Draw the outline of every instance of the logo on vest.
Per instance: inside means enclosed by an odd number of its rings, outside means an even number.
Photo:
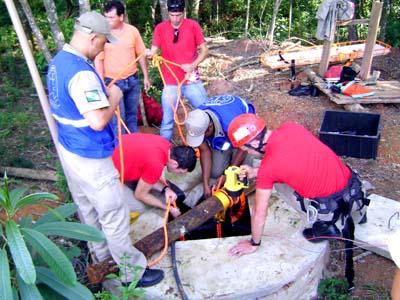
[[[220,106],[230,104],[234,102],[237,97],[236,96],[228,95],[219,95],[221,96],[216,96],[209,99],[204,105],[209,106]]]
[[[85,96],[88,103],[94,102],[101,101],[101,99],[100,94],[98,90],[92,90],[90,91],[85,91]]]

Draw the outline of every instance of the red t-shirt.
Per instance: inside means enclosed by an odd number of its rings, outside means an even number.
[[[205,42],[204,36],[201,27],[196,21],[189,19],[183,19],[183,21],[179,28],[179,35],[177,43],[173,43],[174,35],[174,29],[169,20],[162,22],[155,27],[152,44],[161,50],[162,57],[177,64],[187,64],[191,63],[197,58],[197,47]],[[177,85],[177,81],[168,69],[164,62],[161,66],[163,75],[166,82],[166,84]],[[179,82],[183,80],[185,76],[185,72],[180,67],[170,64],[168,65],[175,74],[179,80]]]
[[[345,166],[338,156],[327,146],[321,142],[310,132],[300,125],[289,121],[273,132],[267,142],[265,151],[265,155],[260,166],[257,177],[257,188],[264,189],[272,189],[274,183],[286,183],[303,197],[312,198],[327,196],[341,190],[346,186],[351,174],[349,168]]]
[[[141,179],[150,184],[155,184],[159,179],[168,160],[168,154],[171,144],[164,138],[158,135],[139,133],[135,133],[131,134],[126,134],[122,136],[123,153],[124,161],[124,177],[125,181],[137,181]],[[120,163],[120,145],[114,151],[112,158],[115,166],[119,173],[121,172]]]

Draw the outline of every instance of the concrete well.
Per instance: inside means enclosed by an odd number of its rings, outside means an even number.
[[[176,257],[178,269],[185,292],[189,299],[310,299],[316,296],[318,283],[322,276],[329,249],[328,243],[324,242],[316,244],[310,243],[303,238],[301,233],[304,226],[299,215],[282,201],[276,198],[271,201],[261,246],[255,253],[237,258],[230,257],[227,250],[239,241],[250,236],[190,241],[176,242]],[[165,279],[158,285],[145,289],[146,299],[181,299],[174,279],[170,255],[168,253],[156,267],[163,269],[165,273]],[[132,237],[133,243],[162,226],[161,210],[151,209],[139,217],[132,227]]]

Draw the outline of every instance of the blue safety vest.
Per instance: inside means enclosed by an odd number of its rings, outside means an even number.
[[[69,151],[83,157],[92,158],[105,158],[111,156],[115,146],[115,137],[112,128],[109,123],[102,131],[96,131],[92,129],[87,121],[79,111],[76,106],[68,91],[69,82],[76,74],[82,71],[90,71],[95,73],[101,83],[102,81],[90,64],[81,57],[62,49],[54,58],[50,64],[47,76],[47,84],[50,104],[52,113],[56,121],[58,132],[58,139],[61,145]],[[102,83],[103,92],[106,93],[105,87]]]
[[[242,114],[247,113],[255,113],[254,106],[250,103],[238,96],[228,95],[220,95],[209,98],[205,103],[197,108],[201,109],[205,111],[210,111],[217,117],[223,131],[224,132],[215,132],[213,137],[206,138],[209,144],[213,149],[220,150],[217,144],[220,145],[227,141],[230,145],[230,142],[227,134],[229,125],[234,118]],[[218,142],[215,141],[218,139]]]

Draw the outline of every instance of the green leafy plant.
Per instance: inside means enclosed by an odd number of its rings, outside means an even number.
[[[0,221],[0,299],[13,299],[18,293],[21,299],[43,299],[42,294],[49,294],[46,290],[50,289],[58,295],[68,299],[94,299],[92,293],[84,286],[78,282],[71,262],[61,250],[48,236],[60,236],[68,238],[89,241],[100,242],[104,240],[103,234],[95,228],[87,225],[65,221],[65,218],[75,213],[77,209],[76,204],[68,204],[50,210],[34,223],[30,214],[17,220],[16,215],[19,210],[29,205],[40,205],[41,199],[58,200],[57,196],[46,192],[29,194],[24,196],[26,189],[20,188],[10,190],[6,173],[0,191],[0,209],[4,210],[5,216]]]
[[[346,300],[349,298],[348,291],[348,284],[346,280],[335,278],[329,278],[321,281],[318,287],[318,294],[322,299],[331,300]]]
[[[120,296],[113,295],[110,291],[104,291],[100,292],[95,295],[97,299],[104,300],[128,300],[133,298],[135,299],[139,299],[143,298],[144,294],[144,290],[141,288],[137,288],[136,286],[140,278],[139,274],[143,267],[135,266],[129,263],[130,257],[127,255],[123,255],[121,258],[121,265],[119,265],[119,273],[114,275],[114,273],[107,275],[107,279],[117,279],[122,282],[127,282],[127,275],[130,273],[132,280],[128,286],[122,286],[118,287],[119,293],[120,291]]]

